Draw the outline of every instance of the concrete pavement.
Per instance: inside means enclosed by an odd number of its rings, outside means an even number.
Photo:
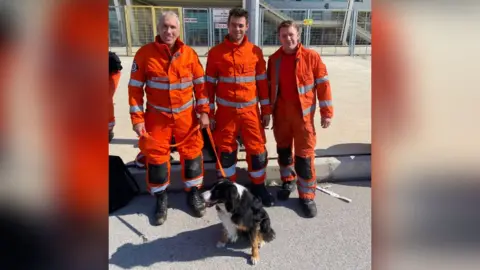
[[[369,58],[335,57],[323,57],[329,73],[332,90],[335,113],[331,127],[327,129],[321,129],[318,108],[315,117],[315,123],[317,134],[316,167],[318,181],[331,181],[351,179],[369,179],[371,170],[370,166],[371,140],[371,63]],[[128,100],[128,84],[131,65],[133,61],[133,57],[120,57],[124,68],[115,97],[115,113],[116,119],[115,136],[110,145],[110,154],[120,156],[126,163],[132,161],[138,152],[137,141],[130,122]],[[279,174],[276,159],[276,144],[271,130],[266,130],[267,142],[267,148],[270,158],[268,170],[268,184],[279,184]],[[246,171],[245,152],[239,151],[237,170],[240,173],[238,182],[243,183],[247,182]],[[172,174],[171,189],[181,189],[180,170],[179,165],[172,165]],[[206,182],[215,181],[214,163],[207,162],[212,159],[206,154]],[[145,190],[145,174],[143,170],[132,170],[144,192]],[[201,57],[200,59],[205,68],[206,57]],[[174,153],[173,156],[177,162],[179,158],[178,153]]]
[[[260,249],[260,262],[254,269],[371,269],[371,196],[370,181],[333,183],[329,189],[339,194],[352,199],[352,203],[346,203],[321,192],[317,193],[316,201],[319,211],[318,217],[311,219],[302,218],[297,204],[296,195],[287,202],[279,202],[276,206],[266,209],[270,216],[277,238]],[[221,231],[221,225],[213,208],[208,210],[206,215],[200,219],[192,217],[186,203],[186,196],[182,193],[170,193],[170,207],[167,222],[161,226],[150,226],[150,219],[153,210],[154,198],[150,196],[138,196],[130,204],[109,216],[109,269],[199,269],[251,269],[249,262],[250,248],[246,239],[241,239],[236,243],[220,249],[215,246]],[[143,240],[142,235],[148,240]]]

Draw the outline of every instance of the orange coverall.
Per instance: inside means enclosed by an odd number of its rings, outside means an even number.
[[[114,128],[115,124],[114,107],[113,100],[116,89],[118,85],[121,74],[120,70],[119,72],[109,74],[109,101],[108,105],[109,109],[109,118],[108,122],[109,130],[111,130]]]
[[[260,118],[260,113],[258,101],[260,101],[262,115],[271,115],[271,109],[268,92],[268,85],[266,73],[266,64],[261,49],[248,41],[246,35],[241,44],[233,44],[226,35],[224,42],[212,48],[208,54],[206,73],[206,86],[208,90],[210,101],[210,118],[215,118],[214,140],[220,154],[220,161],[226,175],[231,181],[236,181],[237,144],[236,137],[240,130],[246,148],[249,177],[254,184],[262,184],[266,178],[265,170],[268,161],[265,145],[266,141],[265,134]],[[218,108],[215,113],[215,100]]]
[[[192,187],[200,187],[203,182],[203,137],[199,129],[186,139],[187,134],[199,124],[195,113],[209,113],[208,95],[205,88],[203,68],[195,51],[177,39],[175,46],[175,52],[171,53],[169,47],[157,36],[155,41],[141,47],[134,57],[129,85],[129,100],[131,119],[133,124],[144,122],[146,131],[149,136],[141,136],[139,140],[139,148],[146,157],[147,165],[147,181],[149,189],[152,194],[165,190],[170,182],[170,144],[173,134],[178,142],[186,140],[184,144],[177,148],[181,158],[182,172],[182,178],[187,192]],[[145,113],[144,110],[144,84],[147,99]],[[195,101],[193,97],[194,91]]]
[[[273,108],[273,126],[274,134],[277,144],[278,162],[280,166],[281,178],[283,182],[293,181],[297,177],[297,185],[300,198],[311,199],[315,198],[316,178],[314,162],[315,156],[316,134],[314,123],[314,116],[316,108],[316,98],[318,98],[321,116],[325,118],[333,118],[332,96],[326,67],[317,51],[306,49],[300,43],[294,59],[290,64],[294,65],[294,80],[296,88],[292,89],[280,89],[282,85],[290,85],[284,81],[288,75],[281,74],[282,64],[282,59],[288,59],[281,48],[269,57],[267,71],[270,84],[270,98]],[[294,140],[295,162],[292,155],[292,141]],[[293,89],[297,95],[286,95],[291,94]]]

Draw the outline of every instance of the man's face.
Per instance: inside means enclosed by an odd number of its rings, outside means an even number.
[[[243,39],[247,30],[248,30],[248,25],[245,17],[234,17],[232,16],[228,24],[229,37],[234,41],[239,41]]]
[[[299,34],[296,28],[292,26],[288,27],[284,27],[280,29],[279,37],[280,35],[280,41],[284,50],[288,51],[292,51],[293,50],[297,47],[299,38]]]
[[[158,28],[161,40],[168,45],[173,45],[178,37],[179,37],[179,32],[180,32],[177,18],[173,16],[166,16],[159,24]]]

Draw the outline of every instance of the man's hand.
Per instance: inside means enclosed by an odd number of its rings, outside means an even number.
[[[133,129],[139,138],[143,133],[145,133],[146,132],[145,127],[145,123],[141,122],[143,123],[138,123],[133,126]]]
[[[205,113],[201,113],[199,119],[200,128],[203,129],[208,127],[210,123],[209,119],[208,114]]]
[[[267,128],[269,126],[271,117],[270,115],[263,115],[262,118],[262,123],[264,128]]]
[[[216,122],[213,118],[209,120],[210,124],[210,129],[213,131],[215,128]]]
[[[322,116],[321,120],[321,124],[322,128],[328,128],[330,126],[331,122],[331,118],[323,118]]]

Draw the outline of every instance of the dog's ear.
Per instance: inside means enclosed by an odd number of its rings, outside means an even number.
[[[225,206],[227,211],[231,213],[237,207],[239,199],[239,195],[236,187],[232,185],[226,191],[226,199]]]

